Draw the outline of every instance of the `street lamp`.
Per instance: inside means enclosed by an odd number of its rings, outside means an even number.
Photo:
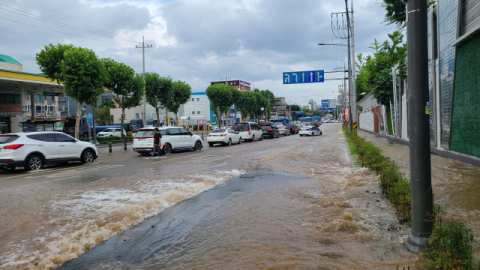
[[[264,107],[261,107],[262,115],[263,116]]]

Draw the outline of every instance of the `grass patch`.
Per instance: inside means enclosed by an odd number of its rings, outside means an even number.
[[[466,270],[479,269],[479,264],[473,260],[472,254],[473,250],[472,244],[473,240],[473,235],[470,229],[466,227],[464,222],[456,218],[445,217],[443,209],[439,206],[435,204],[433,214],[434,221],[432,234],[426,248],[422,253],[422,268],[427,269],[439,269],[443,270],[450,269]],[[344,126],[343,131],[347,139],[348,147],[351,153],[356,156],[357,161],[362,167],[366,167],[378,174],[380,178],[380,183],[383,195],[389,199],[394,205],[398,213],[402,215],[404,223],[411,224],[411,203],[410,182],[400,172],[398,168],[393,161],[383,155],[381,149],[377,147],[372,143],[357,135],[356,131],[349,132]]]

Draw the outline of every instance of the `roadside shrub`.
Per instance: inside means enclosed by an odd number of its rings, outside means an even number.
[[[472,257],[473,246],[472,246],[473,236],[470,229],[465,226],[464,222],[451,218],[444,218],[440,215],[438,215],[433,226],[433,231],[428,242],[427,247],[422,253],[424,261],[423,265],[425,269],[469,269],[467,270],[478,269],[479,265],[475,263]]]
[[[422,254],[423,269],[438,269],[442,270],[453,269],[466,269],[470,270],[475,269],[479,269],[479,264],[474,262],[472,257],[473,247],[472,248],[473,235],[470,229],[465,226],[464,222],[451,218],[442,218],[443,209],[438,205],[434,205],[432,216],[434,221],[432,234],[429,240],[427,247]],[[377,147],[372,143],[357,135],[356,131],[350,132],[345,128],[343,128],[350,149],[352,154],[357,154],[357,162],[373,171],[379,175],[383,195],[389,199],[394,205],[398,213],[402,215],[406,223],[411,224],[411,193],[409,181],[400,173],[398,168],[393,161],[383,155],[380,148]],[[353,152],[351,144],[356,147]]]
[[[81,141],[85,141],[88,142],[89,140],[89,138],[85,137],[79,137],[80,142]]]

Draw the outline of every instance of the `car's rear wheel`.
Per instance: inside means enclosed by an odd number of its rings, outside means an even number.
[[[227,145],[230,146],[232,145],[232,140],[230,138]]]
[[[209,143],[209,145],[211,148],[214,144],[213,143]]]
[[[256,141],[255,140],[255,135],[253,135],[251,141],[252,142]]]
[[[242,142],[242,138],[239,138],[238,144],[241,144]]]
[[[263,135],[261,136],[260,137],[259,141],[262,141],[263,139]]]
[[[202,149],[202,145],[200,141],[198,141],[195,143],[194,150],[194,151],[201,150]]]
[[[171,153],[172,151],[172,147],[171,145],[167,143],[164,148],[164,150],[163,148],[165,154],[167,155]]]
[[[321,131],[319,135],[323,135],[323,133]]]
[[[38,170],[42,168],[43,166],[43,159],[41,156],[37,155],[33,155],[29,157],[28,157],[27,161],[25,165],[25,170]]]
[[[92,163],[94,160],[94,154],[92,150],[88,150],[88,149],[84,151],[81,158],[81,162],[84,163]]]

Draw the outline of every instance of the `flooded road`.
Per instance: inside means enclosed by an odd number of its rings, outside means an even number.
[[[432,154],[431,156],[432,166],[432,184],[434,196],[434,201],[445,209],[446,213],[465,221],[468,227],[471,228],[475,238],[475,245],[480,247],[480,168]],[[358,134],[370,141],[374,143],[383,150],[385,155],[391,158],[397,164],[404,175],[409,177],[410,173],[409,150],[409,146],[396,142],[390,141],[384,138],[378,137],[370,133],[360,131]],[[476,253],[476,257],[480,260],[480,251]]]
[[[324,136],[314,137],[292,136],[229,147],[206,147],[203,151],[178,153],[157,160],[145,159],[132,152],[104,155],[92,166],[68,166],[27,174],[21,173],[0,174],[0,218],[7,224],[0,229],[0,269],[52,269],[64,264],[61,269],[300,269],[394,269],[408,265],[413,266],[417,256],[406,252],[402,245],[411,230],[398,222],[398,218],[389,202],[381,197],[377,178],[366,170],[352,165],[339,124],[327,124],[322,127]]]

